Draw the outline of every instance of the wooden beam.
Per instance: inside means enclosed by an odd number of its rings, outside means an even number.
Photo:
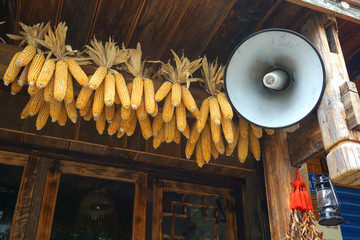
[[[338,36],[336,25],[336,19],[332,16],[315,16],[309,19],[303,27],[301,31],[315,46],[323,59],[326,77],[326,85],[323,97],[317,110],[318,119],[325,150],[329,152],[326,158],[329,170],[329,175],[335,184],[355,185],[360,183],[360,132],[349,130],[346,121],[345,107],[341,100],[340,87],[343,83],[350,81],[348,75]]]
[[[360,0],[344,0],[350,4],[352,4],[352,5],[360,7]]]
[[[147,203],[146,205],[147,200],[146,198],[147,190],[147,174],[143,173],[139,173],[135,185],[134,203],[133,222],[133,228],[132,239],[135,240],[140,240],[145,239],[145,233],[146,227],[145,229],[146,217],[146,209]]]
[[[29,157],[29,155],[27,154],[16,153],[7,151],[0,151],[0,164],[10,165],[17,166],[24,166],[27,164]]]
[[[325,154],[325,152],[322,140],[321,132],[319,126],[318,120],[316,115],[310,115],[306,120],[301,123],[299,128],[295,131],[291,133],[288,133],[288,140],[290,157],[292,166],[299,166],[303,163],[307,162],[315,157]]]
[[[269,220],[271,239],[282,239],[285,237],[286,229],[288,225],[288,218],[290,211],[290,199],[291,187],[290,182],[294,180],[295,172],[298,169],[302,178],[308,187],[308,178],[307,169],[305,164],[299,169],[291,166],[288,146],[287,141],[287,133],[283,130],[277,130],[273,136],[265,136],[263,142],[263,156],[264,172],[266,191],[267,204],[269,216]]]
[[[355,5],[349,4],[349,9],[343,8],[341,4],[339,4],[339,1],[331,0],[326,1],[322,0],[286,0],[289,2],[315,10],[324,13],[336,16],[337,17],[350,21],[357,23],[360,23],[360,7]]]

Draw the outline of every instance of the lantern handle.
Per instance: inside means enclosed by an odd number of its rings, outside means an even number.
[[[335,200],[337,204],[336,205],[336,209],[334,210],[339,211],[340,211],[341,204],[340,203],[338,199],[338,196],[336,191],[335,190],[332,180],[328,177],[329,179],[329,181],[331,188],[332,191],[335,196]]]

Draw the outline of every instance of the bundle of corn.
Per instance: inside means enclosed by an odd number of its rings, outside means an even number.
[[[27,45],[22,51],[16,53],[13,57],[3,77],[4,84],[8,85],[12,82],[11,89],[11,94],[14,95],[20,91],[24,85],[28,84],[28,79],[34,78],[38,72],[38,69],[41,68],[45,58],[42,51],[41,52],[39,41],[41,41],[50,28],[50,24],[48,22],[44,27],[44,23],[40,23],[32,26],[28,26],[20,22],[19,23],[23,30],[19,32],[21,35],[6,34],[9,38],[15,40],[20,41],[19,46]],[[35,90],[34,83],[29,81],[29,92],[31,96]],[[19,77],[17,81],[15,81],[21,70],[23,70]]]
[[[28,90],[29,94],[34,96],[33,98],[37,99],[41,93],[38,119],[36,123],[38,131],[44,126],[49,116],[52,118],[52,123],[57,121],[60,126],[65,126],[68,117],[74,124],[77,120],[77,112],[75,106],[73,84],[72,75],[82,84],[88,81],[86,75],[80,67],[77,62],[84,64],[89,62],[83,58],[76,57],[78,51],[73,51],[69,45],[65,45],[67,27],[64,22],[59,23],[54,32],[50,28],[42,40],[36,40],[49,50],[46,58],[42,55],[35,55],[28,71],[27,78],[29,86]],[[34,104],[31,98],[28,104]],[[81,81],[77,78],[81,75]],[[56,58],[51,58],[53,56]]]
[[[156,63],[161,63],[161,67],[159,70],[158,75],[159,75],[166,80],[157,91],[155,95],[155,101],[157,102],[164,101],[162,112],[162,119],[165,124],[171,122],[174,115],[176,119],[176,129],[189,139],[189,132],[190,132],[186,117],[186,109],[194,115],[197,119],[199,117],[200,113],[195,101],[189,89],[190,83],[200,81],[200,78],[193,78],[192,75],[195,71],[201,67],[201,58],[190,62],[188,58],[184,57],[183,53],[180,59],[172,49],[171,51],[174,57],[175,67],[171,66],[170,59],[166,64],[160,61],[153,61]]]
[[[116,117],[117,107],[119,111],[120,106],[116,107],[115,105],[120,103],[124,106],[129,106],[129,95],[123,75],[115,70],[115,66],[120,64],[126,61],[128,57],[128,50],[120,49],[111,37],[109,39],[105,44],[95,38],[91,40],[90,45],[86,45],[87,53],[92,61],[97,65],[97,68],[93,75],[89,77],[88,85],[83,85],[76,102],[76,106],[79,110],[81,116],[88,121],[93,117],[96,122],[96,127],[99,134],[103,134],[106,123],[118,122]],[[116,132],[109,132],[110,136]]]

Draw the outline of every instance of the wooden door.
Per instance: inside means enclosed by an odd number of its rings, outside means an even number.
[[[233,191],[229,189],[165,180],[155,179],[154,184],[152,229],[152,240],[189,239],[210,240],[233,239],[237,239],[237,227],[236,218],[235,199],[233,195]]]

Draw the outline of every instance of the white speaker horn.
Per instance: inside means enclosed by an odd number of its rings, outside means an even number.
[[[272,129],[283,128],[288,127],[297,123],[311,113],[320,101],[325,88],[325,78],[324,65],[320,55],[311,42],[299,33],[285,29],[267,29],[253,34],[248,37],[237,46],[231,55],[228,61],[225,72],[225,89],[230,102],[239,115],[250,122],[260,127]]]

